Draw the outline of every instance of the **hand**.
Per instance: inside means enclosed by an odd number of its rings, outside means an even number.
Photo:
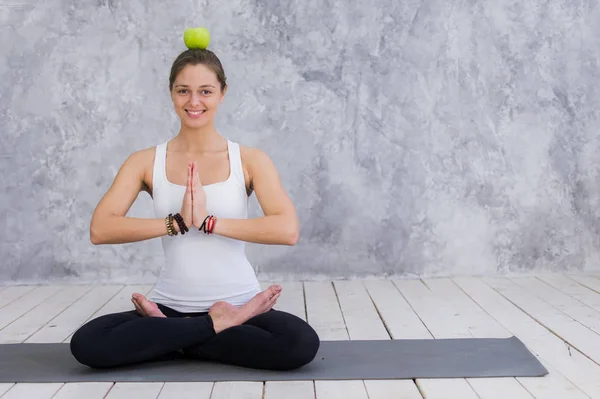
[[[192,189],[192,215],[193,213],[192,222],[196,228],[200,228],[204,220],[208,214],[206,208],[206,195],[199,177],[199,174],[197,168],[197,161],[192,162],[192,177],[191,181]]]
[[[191,227],[193,220],[193,211],[192,180],[192,171],[193,163],[189,161],[188,166],[188,172],[187,177],[186,190],[184,196],[182,207],[180,213],[186,226]],[[177,231],[180,232],[179,226],[174,222],[174,226]]]

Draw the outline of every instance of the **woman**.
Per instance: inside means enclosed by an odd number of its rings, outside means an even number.
[[[268,244],[294,245],[298,237],[298,222],[294,207],[282,186],[276,169],[268,156],[259,150],[240,146],[222,137],[214,127],[215,114],[226,93],[226,79],[220,60],[209,50],[198,49],[182,52],[171,67],[169,87],[175,110],[181,120],[179,135],[166,143],[134,153],[123,164],[110,188],[99,203],[93,215],[90,228],[91,241],[95,244],[113,244],[140,241],[161,236],[166,261],[151,299],[137,293],[131,297],[136,310],[99,317],[82,326],[71,338],[71,351],[79,362],[94,368],[111,367],[170,357],[178,352],[193,357],[259,369],[287,370],[297,368],[313,360],[319,347],[319,337],[307,323],[293,315],[272,309],[281,293],[281,286],[273,285],[261,292],[256,276],[244,253],[245,242]],[[139,219],[124,216],[142,189],[153,197],[156,219]],[[254,191],[264,212],[264,217],[247,219],[248,196]]]

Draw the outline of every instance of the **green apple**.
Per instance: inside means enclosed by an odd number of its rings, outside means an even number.
[[[208,47],[210,40],[210,33],[206,28],[202,27],[196,28],[189,28],[185,30],[184,35],[184,42],[186,46],[190,49],[205,49]]]

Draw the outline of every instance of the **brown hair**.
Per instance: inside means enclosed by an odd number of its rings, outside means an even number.
[[[200,64],[204,65],[213,71],[216,75],[221,87],[221,91],[224,91],[226,84],[226,77],[221,63],[219,59],[212,51],[205,49],[188,49],[180,54],[175,60],[171,68],[169,80],[169,89],[172,90],[174,82],[177,76],[186,65],[196,65]]]

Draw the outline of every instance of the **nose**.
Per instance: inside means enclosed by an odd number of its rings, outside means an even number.
[[[201,98],[199,94],[193,93],[192,94],[190,100],[191,105],[195,107],[196,106],[198,106],[201,102]]]

